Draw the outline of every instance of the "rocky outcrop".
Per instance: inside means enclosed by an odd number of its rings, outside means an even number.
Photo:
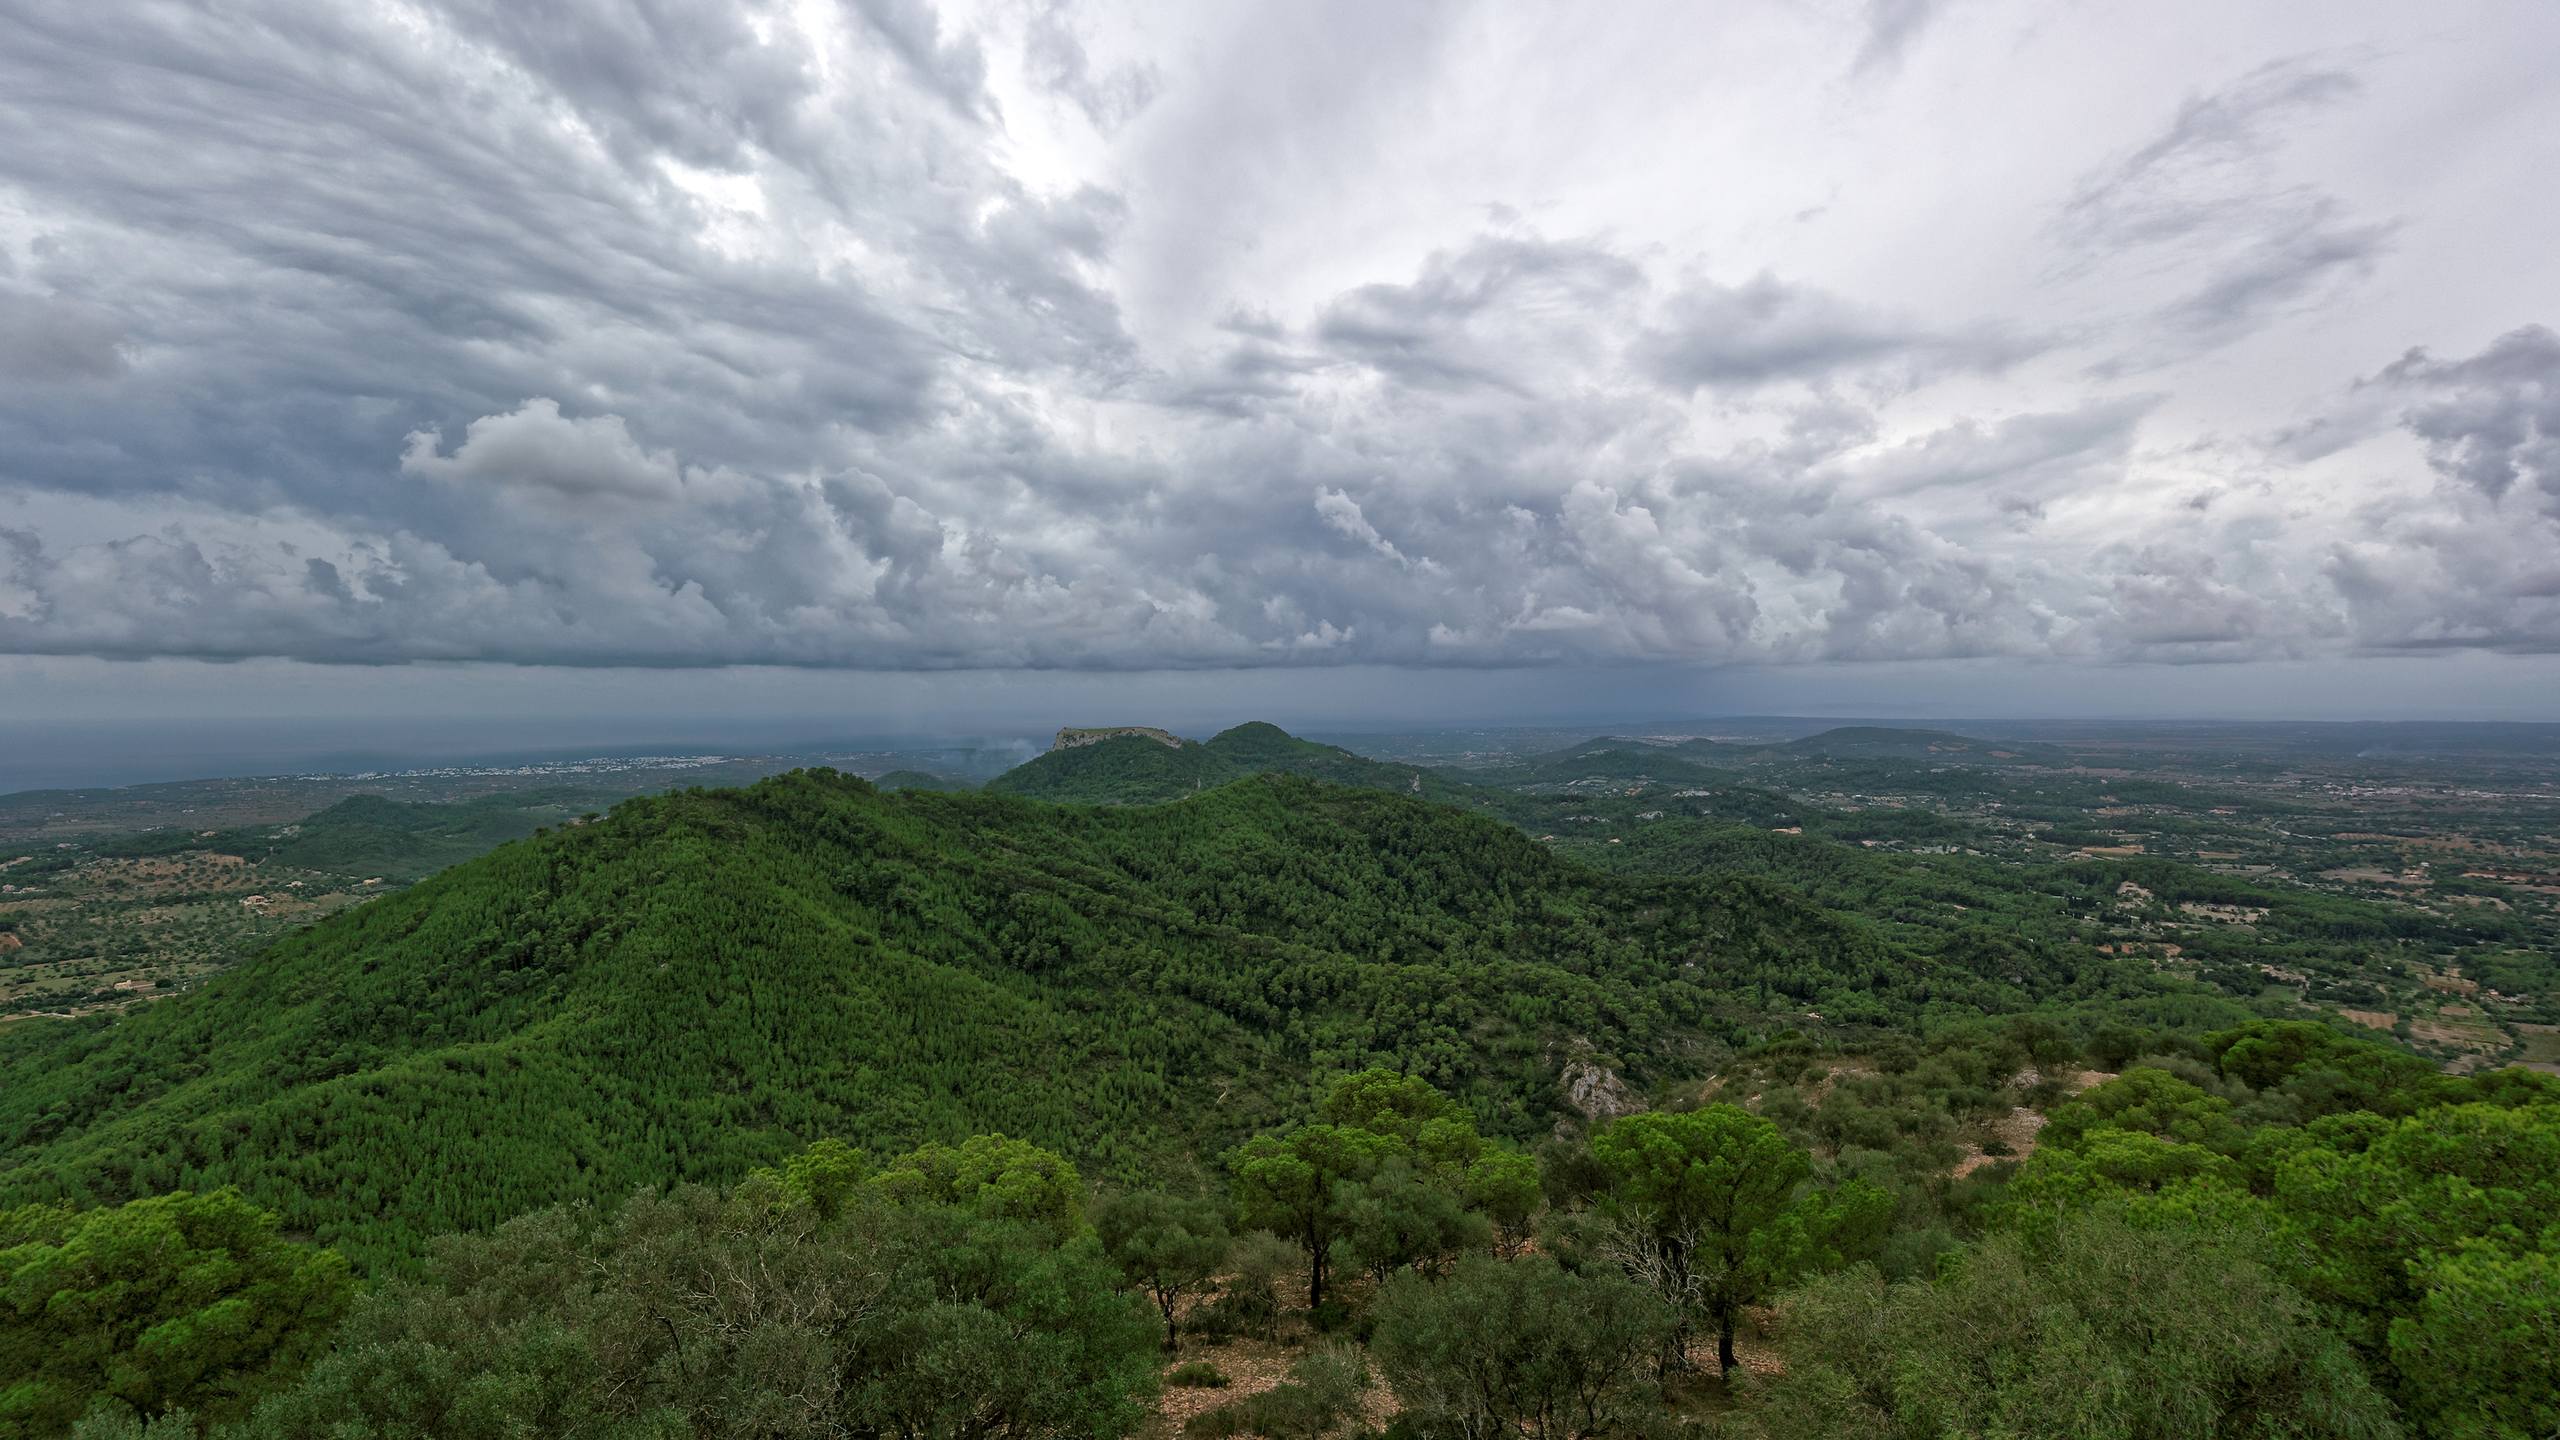
[[[1578,1051],[1564,1063],[1559,1079],[1566,1104],[1594,1126],[1646,1109],[1643,1099],[1613,1070],[1586,1051]]]
[[[1052,745],[1052,752],[1082,747],[1121,736],[1134,736],[1151,740],[1176,750],[1191,742],[1159,728],[1135,726],[1089,728],[1079,727],[1061,727]]]

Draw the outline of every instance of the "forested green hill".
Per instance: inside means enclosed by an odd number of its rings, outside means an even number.
[[[738,789],[629,801],[604,820],[519,842],[284,940],[197,991],[118,1021],[0,1029],[0,1204],[59,1196],[95,1200],[228,1184],[368,1266],[405,1258],[422,1234],[481,1226],[560,1199],[614,1200],[635,1184],[728,1179],[823,1135],[889,1148],[995,1130],[1063,1148],[1107,1176],[1164,1175],[1293,1110],[1320,1076],[1384,1062],[1458,1093],[1493,1131],[1526,1137],[1554,1124],[1562,1057],[1583,1045],[1642,1085],[1697,1069],[1712,1042],[1760,1033],[1807,1011],[1880,1022],[2023,1007],[2037,998],[2015,981],[1916,958],[1761,881],[1617,880],[1559,862],[1510,827],[1404,797],[1278,777],[1254,778],[1164,806],[1068,810],[990,794],[883,793],[859,779],[813,770]]]
[[[1175,747],[1138,735],[1125,735],[1050,751],[990,781],[986,789],[1058,802],[1082,804],[1152,804],[1257,774],[1285,773],[1361,787],[1449,799],[1467,788],[1422,767],[1373,760],[1339,748],[1297,738],[1268,723],[1254,722],[1230,728],[1206,742]]]
[[[588,792],[559,788],[499,794],[446,803],[407,802],[369,794],[351,795],[292,824],[247,826],[215,833],[168,827],[97,843],[92,851],[101,856],[128,858],[212,849],[307,869],[354,875],[378,875],[399,882],[408,882],[532,833],[548,821],[564,820],[597,799]]]

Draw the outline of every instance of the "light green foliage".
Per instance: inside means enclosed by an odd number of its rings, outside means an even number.
[[[1611,1273],[1574,1274],[1541,1255],[1508,1262],[1470,1257],[1443,1281],[1400,1275],[1381,1289],[1375,1306],[1373,1350],[1382,1370],[1422,1434],[1466,1437],[1520,1435],[1539,1440],[1586,1440],[1627,1433],[1643,1423],[1658,1403],[1650,1364],[1674,1328],[1675,1318],[1653,1293]]]
[[[871,1174],[866,1153],[832,1137],[814,1142],[809,1148],[784,1160],[779,1166],[757,1171],[749,1178],[770,1183],[788,1202],[809,1205],[824,1219],[833,1219],[857,1199]]]
[[[888,1163],[869,1181],[879,1192],[899,1202],[955,1205],[984,1217],[1016,1221],[1040,1227],[1063,1239],[1082,1226],[1085,1189],[1075,1166],[1054,1152],[1001,1135],[980,1135],[955,1146],[927,1145]]]
[[[1328,1089],[1318,1111],[1321,1122],[1356,1128],[1394,1139],[1409,1152],[1421,1152],[1426,1131],[1433,1137],[1433,1149],[1465,1148],[1475,1129],[1457,1104],[1421,1078],[1381,1068],[1374,1068],[1337,1079]]]
[[[2075,1147],[2090,1132],[2103,1129],[2139,1132],[2167,1140],[2228,1153],[2240,1146],[2242,1136],[2230,1103],[2160,1069],[2143,1066],[2099,1085],[2051,1111],[2039,1144]]]
[[[539,1211],[483,1236],[442,1242],[426,1279],[392,1283],[357,1307],[333,1352],[295,1389],[261,1404],[239,1440],[507,1440],[536,1435],[564,1440],[791,1440],[848,1435],[1108,1437],[1127,1433],[1142,1417],[1158,1354],[1152,1314],[1118,1289],[1119,1276],[1089,1237],[1060,1242],[1048,1229],[941,1205],[859,1201],[828,1218],[813,1207],[743,1203],[697,1186],[634,1196],[609,1220],[578,1208]]]
[[[2070,1145],[2040,1146],[2011,1185],[2010,1199],[2022,1206],[2070,1205],[2107,1197],[2126,1190],[2155,1191],[2190,1180],[2234,1184],[2241,1170],[2231,1159],[2203,1146],[2166,1140],[2144,1131],[2100,1129],[2083,1133]]]
[[[1174,1197],[1150,1190],[1110,1195],[1095,1209],[1094,1226],[1104,1250],[1126,1279],[1153,1298],[1164,1320],[1164,1348],[1170,1353],[1178,1349],[1177,1306],[1181,1297],[1205,1287],[1226,1260],[1234,1243],[1215,1206],[1203,1199]]]
[[[217,1418],[238,1412],[309,1362],[351,1296],[348,1268],[341,1256],[283,1240],[273,1218],[228,1189],[207,1194],[180,1192],[92,1211],[33,1206],[0,1216],[0,1438],[58,1435],[101,1397],[123,1403],[147,1419],[181,1406]]]
[[[1830,1195],[1807,1191],[1811,1160],[1769,1121],[1732,1105],[1713,1105],[1685,1113],[1645,1113],[1619,1119],[1593,1138],[1592,1153],[1608,1178],[1607,1205],[1615,1220],[1614,1253],[1629,1272],[1649,1284],[1683,1315],[1704,1318],[1718,1334],[1720,1366],[1729,1373],[1734,1363],[1733,1336],[1742,1309],[1800,1274],[1842,1263],[1875,1239],[1891,1206],[1887,1196],[1854,1180]]]
[[[1887,1285],[1863,1269],[1816,1281],[1784,1302],[1780,1331],[1786,1366],[1752,1416],[1768,1440],[1945,1440],[1983,1435],[2015,1440],[2332,1440],[2385,1440],[2400,1433],[2347,1347],[2319,1326],[2315,1309],[2254,1256],[2211,1231],[2174,1227],[2137,1228],[2112,1215],[2074,1215],[2034,1241],[2000,1236],[1970,1251],[1941,1279]]]

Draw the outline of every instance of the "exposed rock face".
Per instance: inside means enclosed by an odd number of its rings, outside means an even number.
[[[1617,1073],[1585,1054],[1576,1054],[1565,1063],[1559,1078],[1566,1104],[1596,1126],[1646,1108],[1642,1100]]]
[[[1154,741],[1178,750],[1189,742],[1160,728],[1135,726],[1089,728],[1061,727],[1053,743],[1052,751],[1077,748],[1120,736],[1136,736]]]

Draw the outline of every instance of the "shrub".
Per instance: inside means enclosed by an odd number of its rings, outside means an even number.
[[[1182,1428],[1186,1440],[1221,1440],[1250,1435],[1275,1440],[1322,1440],[1350,1430],[1359,1421],[1369,1376],[1358,1351],[1346,1345],[1326,1345],[1293,1365],[1289,1382],[1193,1417]]]

